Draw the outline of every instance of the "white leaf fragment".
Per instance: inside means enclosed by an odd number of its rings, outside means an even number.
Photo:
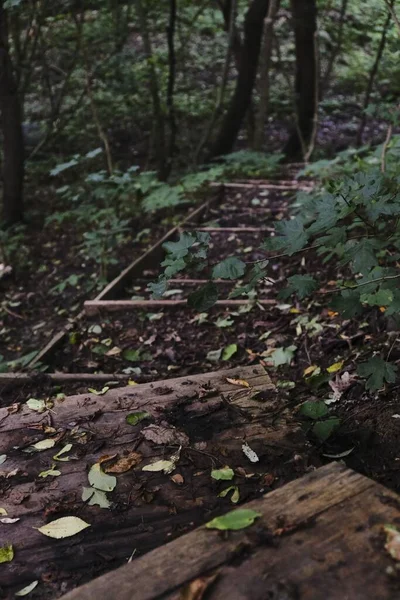
[[[4,524],[12,524],[17,522],[21,519],[19,518],[13,518],[5,517],[0,519],[0,522]]]
[[[26,586],[17,592],[16,591],[15,596],[20,597],[28,595],[28,594],[36,588],[39,583],[39,582],[37,579],[30,584]]]
[[[109,475],[103,472],[99,463],[95,463],[91,468],[88,475],[88,479],[91,486],[96,489],[105,492],[109,492],[113,491],[116,486],[117,480],[115,476]]]
[[[251,449],[249,445],[245,442],[242,446],[242,450],[246,457],[253,463],[259,462],[259,458],[257,454]]]
[[[30,584],[15,593],[15,596],[20,597],[28,595],[28,594],[36,588],[39,583],[39,582],[37,579]]]

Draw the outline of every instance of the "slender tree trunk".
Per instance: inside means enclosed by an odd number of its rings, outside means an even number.
[[[177,4],[176,0],[170,0],[170,9],[169,22],[167,28],[168,58],[169,68],[166,103],[168,112],[169,136],[168,150],[166,164],[166,169],[165,176],[169,175],[172,167],[172,163],[176,148],[176,140],[177,128],[174,101],[176,70],[175,36],[176,21],[177,13]]]
[[[318,65],[316,44],[317,18],[316,0],[291,0],[295,38],[296,65],[295,88],[296,118],[297,122],[283,150],[287,158],[293,158],[302,157],[304,149],[308,147],[314,131],[314,121],[317,108]]]
[[[0,107],[3,137],[3,163],[2,167],[3,189],[3,204],[2,217],[5,224],[10,225],[23,219],[23,190],[24,168],[24,147],[20,104],[17,87],[14,79],[12,65],[8,49],[8,35],[7,16],[1,0],[0,5]]]
[[[246,14],[244,25],[244,38],[240,60],[239,69],[235,91],[231,100],[230,105],[223,121],[220,131],[211,151],[210,158],[220,156],[231,152],[241,127],[248,108],[250,104],[257,71],[263,28],[264,20],[268,11],[269,4],[269,0],[254,0]]]
[[[270,4],[267,17],[264,24],[263,43],[260,58],[259,91],[259,104],[255,119],[254,135],[253,144],[253,149],[257,151],[261,150],[264,137],[264,128],[268,110],[270,86],[269,74],[270,70],[272,54],[273,35],[273,25],[279,8],[280,0],[270,0]]]
[[[344,26],[346,18],[347,8],[348,4],[348,0],[342,0],[340,12],[336,42],[331,54],[321,87],[321,96],[329,87],[330,81],[332,80],[332,76],[334,69],[336,60],[341,52],[343,42]]]
[[[143,41],[144,50],[148,64],[149,74],[149,88],[153,106],[153,110],[155,138],[156,159],[158,166],[158,175],[161,180],[165,180],[167,176],[166,161],[165,117],[163,111],[160,98],[159,86],[157,72],[154,64],[152,46],[148,25],[144,0],[137,0],[136,5]]]
[[[388,7],[389,9],[386,20],[383,27],[381,38],[379,43],[375,60],[369,75],[363,106],[363,114],[357,134],[356,145],[359,146],[362,144],[364,130],[366,125],[367,119],[366,111],[369,105],[375,81],[381,60],[386,44],[387,33],[391,22],[392,16],[391,10],[395,0],[391,0]]]

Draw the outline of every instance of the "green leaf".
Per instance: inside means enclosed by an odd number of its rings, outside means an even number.
[[[152,298],[154,299],[158,299],[162,297],[165,292],[167,288],[167,280],[165,279],[161,279],[158,281],[149,283],[147,287],[148,289],[152,294]]]
[[[208,352],[206,358],[209,361],[214,362],[218,362],[221,358],[222,353],[222,349],[217,349],[219,350],[213,350]]]
[[[238,279],[244,275],[246,267],[245,263],[236,257],[230,257],[225,259],[219,263],[213,268],[212,275],[213,279],[227,279],[231,280]]]
[[[269,361],[270,359],[275,367],[291,363],[293,359],[295,351],[297,350],[297,346],[290,346],[286,348],[277,348],[268,358]]]
[[[109,386],[106,386],[101,389],[102,390],[97,390],[93,388],[88,388],[88,392],[89,392],[95,395],[100,396],[106,394],[106,392],[110,390]]]
[[[164,242],[163,247],[167,253],[171,255],[175,259],[183,258],[188,255],[190,248],[196,243],[196,238],[191,233],[183,232],[177,242]]]
[[[327,415],[329,411],[326,405],[323,401],[305,401],[301,406],[299,412],[301,415],[311,419],[317,420]]]
[[[256,519],[262,516],[262,514],[250,509],[237,509],[239,510],[232,511],[222,516],[215,518],[206,524],[206,527],[210,529],[216,529],[225,531],[230,530],[240,530],[248,527],[253,524]]]
[[[248,283],[243,286],[236,288],[229,294],[229,298],[234,298],[243,295],[247,295],[254,290],[257,284],[261,279],[265,277],[266,273],[266,268],[270,261],[266,260],[256,264],[251,270],[249,274],[249,279]]]
[[[114,490],[116,486],[117,481],[115,476],[108,475],[101,470],[101,466],[99,463],[95,463],[91,468],[88,475],[88,479],[91,486],[99,490],[106,492],[110,492]]]
[[[26,403],[27,406],[32,410],[36,411],[40,413],[45,411],[46,409],[46,402],[43,400],[32,398],[30,398]]]
[[[340,425],[340,419],[336,417],[329,417],[331,418],[321,421],[317,421],[314,425],[312,429],[313,434],[322,442],[326,441],[332,434]]]
[[[237,344],[230,344],[223,349],[222,356],[222,360],[227,361],[236,353],[238,349]]]
[[[50,469],[43,471],[39,473],[39,477],[44,478],[51,476],[56,477],[61,475],[61,471],[55,468],[56,466],[57,465],[53,464]]]
[[[27,595],[36,588],[40,581],[36,580],[34,581],[17,592],[15,594],[16,597],[22,597]]]
[[[370,294],[362,294],[360,297],[360,301],[364,303],[368,304],[372,306],[389,306],[393,302],[394,298],[394,294],[392,290],[388,289],[384,289],[380,288],[377,292]]]
[[[232,480],[234,476],[234,471],[229,467],[225,467],[221,469],[215,469],[211,471],[211,477],[216,480]]]
[[[145,212],[150,212],[176,206],[184,201],[184,198],[181,192],[177,186],[171,186],[167,184],[162,185],[157,187],[143,200],[142,205]]]
[[[67,453],[68,452],[72,449],[72,445],[71,443],[67,443],[56,455],[53,456],[53,460],[64,462],[68,462],[70,459],[68,456],[66,457],[61,458],[62,455]]]
[[[289,285],[284,294],[286,298],[293,293],[297,294],[300,300],[310,295],[318,287],[318,283],[316,281],[312,276],[308,275],[295,275],[288,278]]]
[[[124,359],[130,362],[136,362],[140,360],[140,350],[137,350],[127,349],[123,351],[122,356]]]
[[[134,426],[138,424],[142,420],[151,418],[151,414],[143,411],[144,412],[137,412],[129,414],[126,417],[126,422],[130,425]]]
[[[97,505],[101,508],[108,509],[111,507],[111,504],[107,497],[105,492],[95,488],[91,487],[83,487],[82,496],[82,501],[86,502],[87,500],[89,505]]]
[[[218,293],[217,286],[212,282],[208,282],[207,284],[189,295],[187,303],[189,307],[196,309],[199,312],[204,312],[208,310],[213,306],[214,306],[218,299]]]
[[[356,372],[362,377],[367,379],[366,384],[366,390],[375,391],[381,389],[383,386],[385,381],[388,383],[394,383],[396,380],[396,376],[398,368],[397,366],[383,360],[383,358],[379,356],[374,356],[367,361],[359,365]]]
[[[362,312],[363,308],[360,302],[359,297],[359,292],[350,290],[348,291],[346,290],[340,293],[342,295],[334,297],[330,304],[331,308],[336,311],[340,312],[344,318],[352,318],[356,316]]]
[[[0,564],[3,563],[10,562],[13,560],[14,556],[14,552],[12,544],[6,544],[5,546],[1,547],[0,548]]]
[[[281,248],[285,250],[290,255],[291,255],[300,250],[307,244],[308,238],[304,229],[304,225],[302,219],[298,217],[294,219],[280,222],[276,226],[276,231],[280,236]]]
[[[376,251],[378,243],[370,239],[366,239],[355,242],[349,241],[346,245],[346,251],[352,260],[353,270],[356,273],[366,274],[374,267],[378,265],[377,253]]]
[[[234,323],[233,319],[232,319],[228,317],[228,318],[219,317],[215,323],[216,327],[220,328],[224,328],[232,326]]]
[[[225,489],[218,494],[218,497],[225,497],[231,492],[233,492],[231,498],[231,502],[235,504],[239,501],[240,497],[240,495],[238,486],[229,486],[229,487]]]
[[[39,528],[35,528],[45,536],[56,539],[61,539],[75,535],[91,525],[89,524],[78,517],[72,516],[65,517],[62,517]]]

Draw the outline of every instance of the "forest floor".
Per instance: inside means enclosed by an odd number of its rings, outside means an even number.
[[[43,345],[50,332],[56,333],[68,319],[73,325],[70,333],[45,361],[49,372],[76,373],[108,373],[126,376],[124,380],[97,385],[97,392],[102,399],[104,389],[130,384],[133,391],[138,383],[184,377],[232,368],[239,378],[246,367],[265,368],[274,385],[259,396],[286,424],[300,423],[303,432],[273,463],[262,464],[253,478],[246,479],[246,456],[236,460],[245,482],[240,488],[242,502],[283,484],[332,459],[343,460],[350,467],[400,492],[400,462],[398,456],[400,401],[399,386],[393,385],[373,394],[366,392],[363,384],[354,376],[356,365],[371,354],[371,348],[380,349],[393,360],[400,359],[400,347],[396,331],[388,333],[384,313],[374,309],[359,319],[344,319],[329,307],[329,294],[316,295],[311,301],[288,304],[277,297],[288,275],[310,273],[319,279],[323,291],[329,291],[345,273],[324,265],[316,254],[305,257],[283,257],[272,262],[269,276],[260,287],[257,298],[251,304],[227,308],[220,305],[201,315],[187,308],[142,308],[75,319],[85,300],[95,296],[95,289],[69,287],[52,294],[61,264],[64,278],[79,272],[84,283],[96,265],[83,266],[74,248],[74,231],[55,229],[53,239],[31,236],[46,268],[26,285],[9,279],[2,282],[7,302],[2,318],[8,339],[2,352],[9,359],[19,355],[23,346],[29,351]],[[268,256],[258,249],[261,241],[268,236],[275,222],[289,217],[296,191],[262,189],[255,184],[245,188],[225,188],[220,204],[213,205],[199,226],[212,228],[211,258],[220,260],[233,254],[252,262]],[[218,499],[214,489],[207,498],[206,505],[193,506],[188,516],[180,513],[187,509],[174,504],[174,486],[178,484],[172,480],[172,496],[167,498],[161,486],[148,488],[138,481],[136,503],[169,509],[169,516],[161,535],[154,531],[139,550],[141,554],[203,522],[213,509],[219,512],[232,504],[231,498]],[[22,385],[0,384],[0,406],[10,406],[15,417],[29,398],[58,402],[59,394],[88,393],[91,383],[54,384],[40,371],[33,380]],[[135,230],[149,229],[143,237],[122,249],[114,275],[159,239],[172,225],[171,218],[150,229],[145,222],[135,224]],[[56,583],[50,580],[46,589],[57,594],[122,563],[120,559],[107,559],[106,564],[88,568],[83,577],[59,575]],[[172,423],[200,443],[199,433],[208,440],[217,439],[221,429],[219,413],[202,422],[200,429],[190,429],[190,424],[177,412]],[[150,299],[145,282],[156,277],[157,271],[150,269],[139,279],[129,282],[119,295],[119,299]],[[299,408],[306,400],[329,400],[329,414],[318,422],[299,416]],[[315,426],[326,418],[335,419],[340,426],[324,441],[315,434]],[[183,279],[170,286],[168,300],[184,299],[194,286]],[[192,481],[203,467],[197,459],[185,463],[184,481]],[[67,507],[52,507],[51,515],[63,515]],[[124,518],[119,505],[114,505],[113,518]],[[221,298],[228,295],[230,285],[225,283],[221,285]]]
[[[384,315],[378,310],[372,310],[361,319],[343,319],[329,307],[324,296],[317,296],[310,302],[292,305],[277,299],[285,278],[296,273],[309,273],[317,277],[327,292],[335,286],[341,274],[323,264],[318,256],[308,256],[300,261],[298,257],[278,259],[271,267],[271,279],[265,281],[259,292],[259,298],[268,299],[268,306],[257,303],[232,309],[217,307],[200,315],[188,309],[147,309],[84,318],[75,323],[72,332],[50,358],[49,370],[67,373],[117,373],[136,383],[155,381],[241,365],[261,365],[266,367],[279,392],[282,402],[296,408],[306,400],[331,398],[330,413],[340,419],[340,429],[323,444],[312,435],[312,423],[307,425],[311,439],[322,453],[343,457],[349,465],[395,489],[400,489],[400,465],[397,455],[399,433],[397,416],[400,412],[400,397],[397,385],[375,394],[368,393],[354,375],[356,365],[369,355],[371,347],[390,353],[392,361],[400,358],[400,345],[395,331],[387,333]],[[3,282],[8,303],[2,317],[3,334],[7,333],[8,341],[0,351],[9,359],[19,355],[25,343],[28,351],[42,346],[50,331],[57,332],[65,322],[66,316],[72,323],[84,300],[90,298],[87,289],[69,286],[55,294],[50,290],[54,283],[54,274],[62,263],[64,277],[76,272],[85,277],[74,246],[73,232],[64,229],[60,239],[60,231],[55,228],[53,240],[32,236],[46,268],[25,286]],[[286,218],[295,196],[291,191],[260,190],[255,186],[248,189],[227,188],[221,205],[212,210],[203,226],[220,227],[263,228],[259,231],[212,233],[212,256],[220,260],[235,253],[250,262],[267,256],[256,249],[276,221]],[[27,401],[29,397],[41,398],[87,391],[88,383],[54,385],[39,373],[36,382],[16,386],[4,384],[0,394],[1,405]],[[121,249],[119,269],[123,268],[162,235],[171,226],[168,221],[153,228],[141,240]],[[144,281],[133,281],[124,290],[120,299],[149,299]],[[184,299],[193,285],[178,281],[170,287],[168,299]],[[156,272],[148,271],[146,278],[156,277]],[[225,284],[222,288],[227,295],[228,290]]]

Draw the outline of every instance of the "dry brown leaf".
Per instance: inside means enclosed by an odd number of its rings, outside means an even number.
[[[142,429],[141,434],[146,440],[159,444],[171,445],[176,444],[182,446],[187,446],[189,443],[189,438],[184,432],[179,430],[172,426],[168,425],[164,426],[154,424]]]
[[[98,464],[103,464],[101,463],[107,462],[117,457],[117,454],[113,454],[111,455],[103,455],[97,460]]]
[[[180,594],[180,600],[202,600],[203,597],[206,590],[210,587],[217,577],[218,573],[212,575],[207,577],[200,577],[192,581],[181,589]]]
[[[226,378],[226,381],[231,384],[234,385],[245,387],[250,387],[250,385],[246,380],[240,379]]]
[[[20,409],[21,405],[20,403],[12,403],[7,409],[9,414],[13,414],[17,413]]]
[[[181,485],[184,483],[184,479],[182,475],[180,474],[176,474],[172,476],[171,475],[171,479],[175,484],[179,485]]]
[[[105,473],[118,473],[116,474],[124,473],[136,466],[141,462],[143,458],[142,454],[136,452],[132,452],[129,454],[119,459],[117,462],[110,466],[104,468]]]

